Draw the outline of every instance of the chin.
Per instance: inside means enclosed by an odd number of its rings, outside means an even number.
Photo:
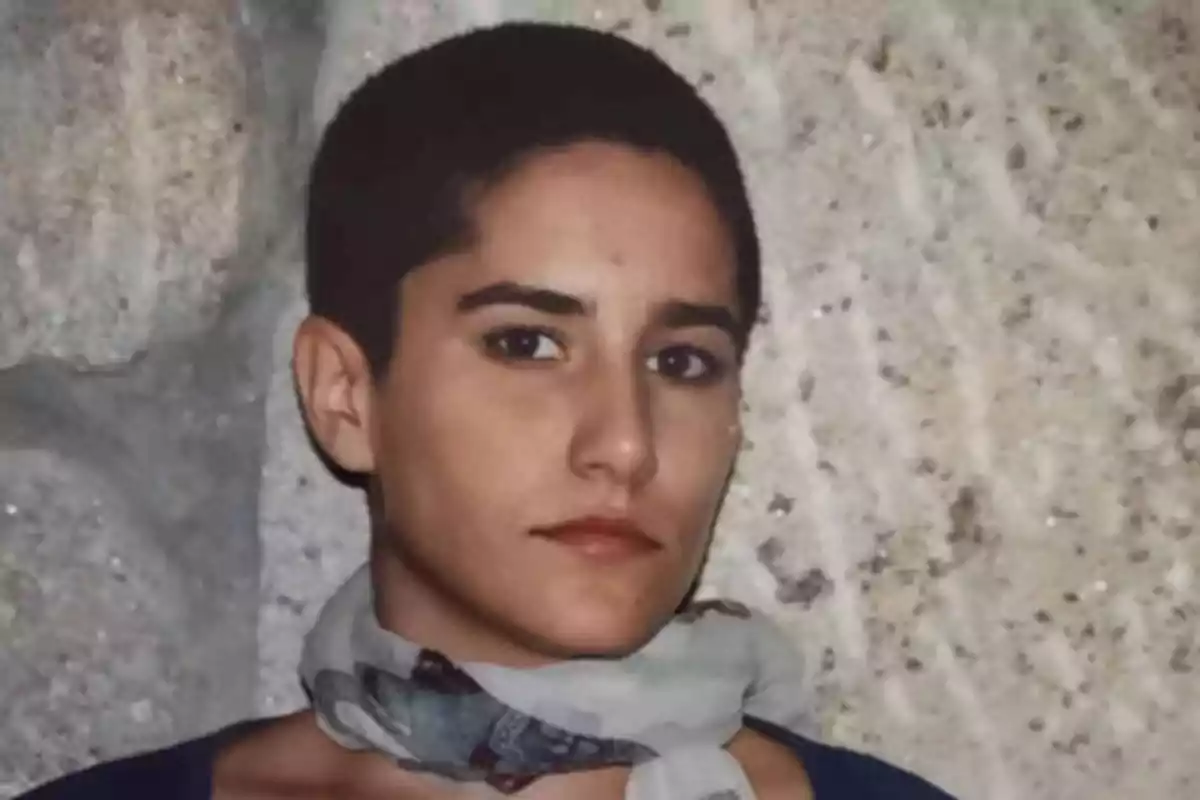
[[[562,659],[575,658],[621,658],[636,652],[651,640],[661,627],[657,622],[645,619],[620,618],[601,614],[582,614],[576,613],[545,626],[540,626],[537,638],[541,640],[541,650],[553,657]]]

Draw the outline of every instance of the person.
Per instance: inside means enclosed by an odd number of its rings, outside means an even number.
[[[369,565],[333,597],[306,643],[301,672],[312,706],[282,718],[246,722],[200,739],[91,768],[31,792],[29,800],[83,798],[448,798],[489,796],[711,800],[948,797],[923,779],[868,756],[821,743],[798,729],[804,703],[778,650],[753,662],[773,638],[743,608],[690,601],[740,443],[740,369],[760,304],[760,251],[739,161],[721,122],[687,82],[647,50],[608,33],[543,23],[511,23],[460,34],[394,61],[352,92],[322,136],[310,175],[306,227],[307,286],[311,312],[294,334],[294,379],[311,437],[336,469],[361,481],[372,519]],[[762,698],[757,712],[743,705],[743,697]]]

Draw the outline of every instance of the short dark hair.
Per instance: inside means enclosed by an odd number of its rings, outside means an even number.
[[[311,311],[341,326],[363,350],[376,376],[386,368],[391,356],[398,315],[399,283],[405,273],[436,258],[470,245],[474,233],[469,199],[537,151],[588,140],[610,141],[668,154],[701,176],[730,233],[736,252],[739,308],[747,339],[757,315],[761,291],[760,251],[754,219],[738,159],[723,124],[691,85],[651,52],[620,37],[585,28],[543,23],[510,23],[460,34],[395,60],[352,92],[323,133],[309,176],[306,221],[306,284]]]

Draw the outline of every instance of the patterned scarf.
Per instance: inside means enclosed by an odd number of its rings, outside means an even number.
[[[482,781],[508,795],[544,775],[614,766],[633,766],[625,796],[628,800],[754,800],[753,792],[737,761],[723,747],[741,727],[743,716],[755,716],[797,732],[812,732],[811,692],[804,683],[798,657],[781,633],[762,617],[732,603],[699,602],[675,618],[642,649],[623,659],[577,659],[526,670],[481,663],[458,663],[381,628],[375,616],[369,570],[363,566],[330,598],[305,642],[300,672],[323,731],[347,749],[379,751],[409,770],[431,772],[458,781]]]

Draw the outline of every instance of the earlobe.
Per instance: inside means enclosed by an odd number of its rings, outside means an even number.
[[[306,424],[314,439],[325,455],[342,469],[355,474],[370,473],[374,467],[370,422],[372,395],[372,376],[365,357],[353,339],[336,325],[320,317],[309,316],[298,328],[293,345],[293,373]]]

